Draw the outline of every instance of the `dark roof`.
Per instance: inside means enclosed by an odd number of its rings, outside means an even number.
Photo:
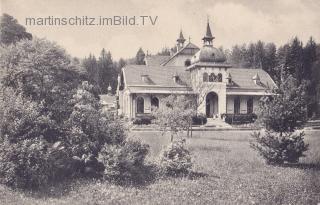
[[[207,24],[206,33],[204,37],[203,36],[203,40],[207,40],[212,41],[214,38],[212,34],[211,29],[209,23],[209,21]]]
[[[161,65],[161,64],[171,58],[169,57],[171,56],[159,55],[152,55],[150,56],[146,56],[146,64],[150,66],[154,66]]]
[[[232,88],[251,89],[259,89],[272,88],[276,87],[276,85],[268,73],[261,69],[238,68],[237,68],[228,68],[227,70],[230,74],[234,83],[234,87],[233,85]],[[259,75],[261,84],[260,85],[256,85],[252,79],[255,75]]]
[[[178,37],[177,41],[180,42],[184,43],[185,41],[185,39],[183,35],[182,30],[180,30],[179,39]]]
[[[135,86],[144,85],[151,86],[174,87],[190,87],[190,72],[186,71],[185,67],[171,66],[155,66],[133,65],[126,65],[123,69],[125,80],[125,84],[128,86]],[[178,82],[176,83],[174,82],[173,77],[174,75],[178,75]],[[141,75],[147,75],[147,80],[143,81]]]

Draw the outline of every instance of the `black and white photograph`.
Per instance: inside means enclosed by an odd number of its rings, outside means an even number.
[[[274,204],[293,205],[320,205],[320,0],[67,0],[0,0],[0,205],[154,205],[211,205],[215,204],[246,205]]]

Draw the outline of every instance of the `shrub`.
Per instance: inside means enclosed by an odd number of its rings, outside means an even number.
[[[206,116],[199,114],[201,115],[196,115],[192,117],[192,124],[195,125],[203,125],[207,123],[207,119]]]
[[[185,144],[185,140],[180,139],[172,142],[165,148],[164,148],[160,154],[159,163],[160,168],[164,171],[165,174],[172,175],[186,174],[190,172],[192,167],[191,155],[189,151],[186,149]]]
[[[151,116],[145,116],[141,117],[138,117],[133,120],[133,124],[138,125],[147,125],[151,124],[153,119],[155,119]]]
[[[231,124],[238,124],[253,123],[257,119],[257,115],[253,113],[251,114],[222,114],[221,117],[224,118],[226,123]]]
[[[251,142],[251,147],[256,150],[257,150],[260,155],[265,159],[268,164],[282,164],[285,162],[293,163],[297,163],[300,157],[304,156],[303,152],[307,151],[308,147],[308,144],[305,144],[303,139],[304,133],[295,134],[290,132],[281,134],[275,132],[267,131],[262,134],[259,132],[254,132],[252,135],[256,142]]]
[[[70,173],[72,164],[68,155],[65,151],[63,146],[52,146],[43,139],[36,139],[19,141],[18,143],[10,143],[7,138],[0,143],[0,168],[1,182],[9,186],[16,188],[31,188],[35,189],[47,184],[50,182],[61,180]]]
[[[129,140],[124,142],[124,144],[120,145],[109,145],[105,144],[99,154],[98,159],[103,164],[105,168],[104,173],[104,178],[119,181],[124,181],[142,177],[141,176],[140,170],[144,168],[144,161],[146,156],[149,151],[149,146],[138,141]]]

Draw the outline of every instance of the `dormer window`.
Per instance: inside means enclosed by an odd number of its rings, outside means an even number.
[[[260,82],[260,78],[258,74],[258,72],[256,75],[252,77],[252,79],[256,85],[258,85],[262,82]]]
[[[188,60],[185,60],[185,66],[187,67],[191,65],[191,63],[190,59],[186,59]]]
[[[176,83],[178,83],[179,79],[178,73],[177,75],[176,72],[173,76],[173,81]]]

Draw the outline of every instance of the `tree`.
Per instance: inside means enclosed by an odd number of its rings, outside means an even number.
[[[305,82],[299,85],[296,79],[289,75],[280,85],[279,88],[275,89],[273,95],[265,98],[260,102],[258,113],[259,121],[264,125],[266,129],[265,133],[261,132],[256,132],[252,135],[256,141],[251,143],[251,147],[258,151],[261,156],[264,157],[267,163],[276,164],[281,164],[285,162],[296,163],[303,154],[308,148],[303,139],[304,133],[302,132],[297,134],[293,132],[302,126],[306,121],[306,103]]]
[[[291,75],[298,80],[299,85],[303,79],[303,48],[302,43],[296,36],[292,41],[290,45],[286,56],[285,67],[285,73]]]
[[[135,64],[140,65],[145,65],[145,54],[141,47],[140,47],[136,55],[135,62]]]
[[[7,45],[18,42],[19,41],[22,39],[27,39],[31,40],[32,39],[32,35],[30,33],[26,32],[26,30],[22,25],[18,24],[17,20],[13,18],[13,17],[9,15],[4,13],[0,18],[0,43]]]
[[[189,128],[192,122],[192,118],[195,114],[193,107],[193,101],[185,96],[179,95],[171,95],[161,100],[161,104],[166,105],[160,107],[153,112],[153,116],[155,117],[155,123],[159,125],[161,130],[163,134],[167,132],[171,132],[171,141],[173,141],[174,135],[176,135],[180,132]]]

